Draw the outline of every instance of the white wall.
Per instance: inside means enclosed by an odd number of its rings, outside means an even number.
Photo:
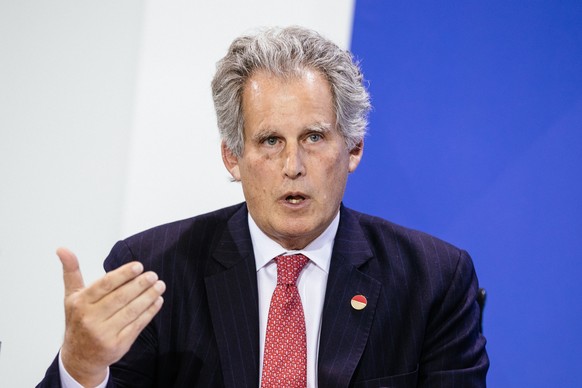
[[[300,24],[316,29],[346,48],[350,40],[353,0],[297,1],[167,1],[109,0],[97,2],[20,0],[0,2],[0,342],[0,387],[33,387],[42,377],[62,341],[63,323],[61,271],[54,251],[60,244],[72,248],[80,257],[86,281],[96,279],[101,273],[101,263],[115,240],[155,224],[189,216],[243,200],[238,184],[230,183],[219,156],[219,145],[209,87],[215,64],[234,37],[257,26]]]
[[[60,264],[53,251],[60,245],[71,246],[83,259],[83,267],[88,278],[94,278],[102,271],[100,263],[114,241],[119,237],[127,166],[127,151],[134,104],[137,57],[144,6],[138,1],[0,1],[0,340],[2,344],[0,359],[0,387],[32,387],[38,382],[60,346],[64,326]]]
[[[242,193],[238,184],[232,184],[220,158],[219,140],[211,98],[210,85],[216,63],[225,53],[231,41],[242,33],[251,31],[259,26],[298,24],[312,27],[347,48],[351,32],[353,0],[297,1],[270,1],[266,0],[242,1],[213,0],[208,2],[175,1],[170,4],[162,1],[149,2],[144,19],[143,43],[139,62],[137,104],[129,161],[129,175],[124,212],[123,233],[130,234],[153,225],[242,201]]]

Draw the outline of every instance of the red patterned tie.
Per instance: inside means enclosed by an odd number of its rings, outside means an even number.
[[[298,255],[280,256],[275,259],[277,266],[277,285],[273,294],[270,306],[267,325],[261,386],[262,388],[287,387],[306,387],[306,334],[304,312],[296,284],[299,275],[303,268],[309,260],[306,256],[299,254]]]

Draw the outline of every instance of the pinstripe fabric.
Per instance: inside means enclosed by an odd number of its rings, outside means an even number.
[[[480,313],[475,299],[478,286],[471,259],[465,252],[426,234],[401,227],[380,219],[343,209],[334,247],[324,310],[319,359],[320,387],[348,386],[375,387],[484,387],[489,362],[485,350],[485,339],[479,334],[478,323]],[[364,294],[368,299],[368,305],[360,312],[350,308],[348,299],[357,294]]]
[[[131,386],[144,387],[153,385],[161,387],[178,386],[258,386],[258,310],[255,266],[246,217],[246,208],[239,206],[196,218],[165,225],[142,233],[116,245],[105,263],[106,271],[116,267],[123,263],[135,259],[142,261],[146,269],[155,271],[167,284],[164,307],[145,331],[155,342],[146,348],[138,345],[111,370],[116,382],[131,382]],[[239,212],[237,217],[231,218],[235,210]],[[151,354],[144,356],[144,350]]]
[[[339,228],[334,244],[323,313],[318,364],[319,387],[484,387],[489,362],[485,350],[485,340],[478,331],[479,310],[475,299],[478,286],[471,259],[465,252],[431,236],[395,225],[386,221],[342,208]],[[107,271],[131,260],[140,259],[147,270],[155,270],[167,285],[164,306],[124,358],[111,369],[112,378],[107,386],[164,387],[258,387],[259,375],[258,303],[255,265],[248,227],[246,206],[241,204],[205,215],[157,227],[116,244],[104,265]],[[58,365],[53,363],[39,387],[58,387]],[[369,303],[362,311],[351,309],[350,300],[356,294],[365,295]]]

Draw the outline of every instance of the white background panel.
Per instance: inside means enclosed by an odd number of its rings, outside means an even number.
[[[258,26],[299,24],[316,29],[345,48],[350,44],[353,0],[297,1],[117,1],[83,2],[61,0],[50,2],[25,0],[0,2],[0,342],[0,387],[30,387],[39,381],[58,350],[64,330],[61,269],[54,252],[59,245],[68,246],[78,254],[87,283],[102,275],[101,263],[116,239],[157,224],[189,216],[243,200],[239,185],[230,182],[219,156],[219,144],[209,87],[215,65],[233,38]]]

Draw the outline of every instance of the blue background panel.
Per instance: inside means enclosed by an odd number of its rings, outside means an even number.
[[[554,1],[422,2],[358,0],[356,6],[351,49],[361,62],[374,105],[362,164],[350,178],[345,200],[347,205],[438,236],[471,251],[481,283],[488,291],[484,325],[491,362],[488,383],[494,387],[581,387],[577,371],[582,364],[582,302],[579,294],[582,272],[582,1]]]

